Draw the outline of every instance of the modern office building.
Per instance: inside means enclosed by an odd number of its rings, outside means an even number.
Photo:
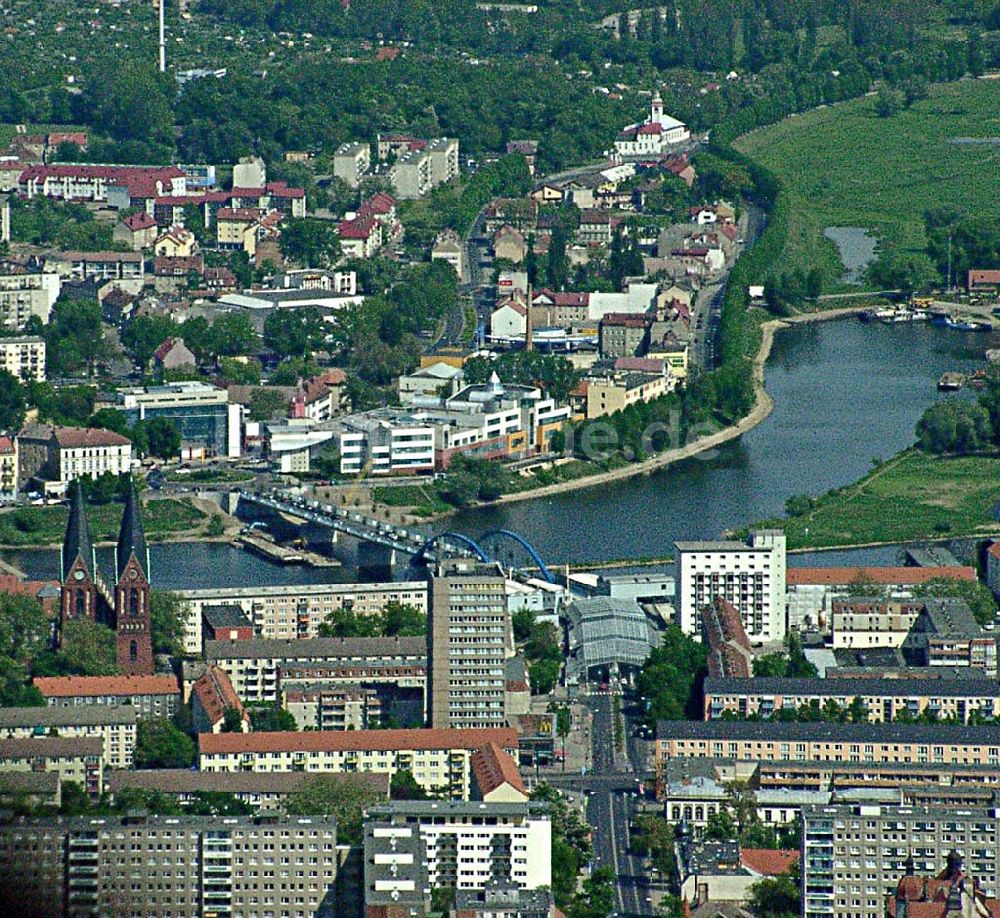
[[[430,580],[430,611],[427,649],[430,723],[433,728],[498,728],[506,725],[505,697],[506,683],[505,670],[510,624],[507,609],[505,579],[499,566],[462,559],[448,559],[441,562]]]
[[[334,886],[337,874],[337,826],[334,817],[279,817],[155,816],[132,814],[123,816],[28,819],[10,819],[0,824],[0,906],[5,914],[21,918],[95,916],[106,918],[132,918],[137,915],[203,918],[240,915],[244,918],[331,918],[336,914]]]
[[[739,609],[747,635],[753,643],[782,641],[786,631],[786,537],[780,530],[753,530],[745,542],[730,541],[712,542],[675,542],[678,588],[676,597],[680,626],[687,635],[701,637],[701,610],[720,597]]]
[[[882,918],[886,913],[886,898],[896,891],[899,880],[908,873],[939,876],[947,869],[950,852],[956,851],[971,874],[979,880],[986,895],[996,898],[1000,884],[997,838],[998,820],[996,807],[957,808],[932,806],[833,805],[803,808],[802,877],[802,918],[828,918],[832,916],[856,916],[860,918]]]
[[[509,883],[527,891],[551,886],[551,823],[548,815],[526,803],[502,803],[410,802],[400,801],[367,809],[365,829],[365,904],[368,915],[380,906],[396,906],[405,914],[422,917],[429,910],[431,893],[435,888],[450,887],[457,891],[482,890],[494,883]]]
[[[202,459],[214,457],[237,458],[241,452],[240,406],[229,404],[227,390],[196,381],[182,381],[160,386],[127,388],[118,392],[117,407],[124,412],[130,427],[138,421],[164,418],[176,424],[181,440],[182,459]]]

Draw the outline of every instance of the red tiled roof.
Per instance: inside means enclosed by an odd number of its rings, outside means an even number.
[[[493,742],[489,742],[472,756],[471,767],[473,775],[482,794],[488,794],[505,784],[510,786],[526,796],[527,792],[517,766],[512,757]]]
[[[259,208],[220,208],[217,213],[217,220],[223,221],[253,223],[257,222],[262,216],[264,212]]]
[[[204,269],[204,257],[200,254],[188,256],[157,256],[154,260],[154,274],[161,276],[176,276],[185,275],[190,271],[201,273]]]
[[[55,427],[53,433],[58,443],[61,448],[76,448],[105,447],[127,445],[131,442],[128,438],[108,430],[93,428]]]
[[[177,679],[173,676],[163,675],[148,675],[146,676],[90,676],[36,677],[32,682],[45,698],[58,697],[88,697],[106,695],[125,696],[150,694],[179,694],[180,690]]]
[[[654,319],[653,315],[645,314],[615,313],[607,313],[600,319],[600,324],[604,326],[614,326],[635,328],[644,327],[653,323]]]
[[[967,277],[967,285],[971,286],[978,284],[1000,285],[1000,270],[969,270]]]
[[[224,719],[226,708],[235,708],[244,720],[248,720],[249,716],[234,689],[227,673],[217,665],[210,665],[205,674],[193,683],[192,690],[199,700],[211,722],[215,724]]]
[[[476,750],[493,741],[502,749],[515,749],[519,746],[517,732],[510,728],[461,730],[450,729],[397,729],[379,730],[296,732],[260,732],[248,734],[199,734],[199,748],[201,755],[253,752],[367,750],[380,751],[411,750],[463,749]]]
[[[756,873],[767,876],[776,876],[788,873],[792,866],[798,862],[800,854],[799,850],[787,849],[740,848],[740,863],[745,867]]]
[[[662,125],[656,122],[650,122],[652,123],[647,123],[638,128],[636,132],[637,135],[657,135],[662,134],[663,130]]]
[[[288,186],[285,182],[279,181],[267,183],[266,188],[267,193],[274,197],[304,198],[305,194],[304,189],[295,187]]]
[[[664,370],[664,360],[656,358],[630,357],[621,357],[616,359],[613,369],[618,370],[662,374]]]
[[[338,233],[341,238],[349,239],[364,240],[368,239],[375,232],[376,224],[372,217],[360,216],[352,220],[345,220],[340,223],[338,227]]]
[[[14,442],[10,437],[4,436],[0,436],[0,455],[8,455],[13,453],[14,449]]]
[[[138,231],[151,228],[157,225],[155,220],[149,215],[145,213],[137,213],[127,217],[122,221],[126,227],[133,231]]]
[[[79,164],[56,164],[46,165],[39,164],[28,166],[21,177],[21,181],[27,181],[34,178],[58,177],[92,179],[103,179],[126,184],[133,180],[141,180],[153,178],[166,182],[182,177],[186,174],[177,167],[172,166],[143,168],[134,166]]]
[[[886,585],[924,583],[931,579],[946,578],[973,582],[978,578],[975,569],[971,567],[942,566],[938,567],[861,567],[788,567],[786,574],[786,586],[801,585],[845,586],[860,579],[867,580]]]

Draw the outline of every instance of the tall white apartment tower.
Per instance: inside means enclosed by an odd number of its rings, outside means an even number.
[[[746,633],[751,641],[764,643],[783,641],[786,631],[786,536],[781,530],[754,530],[745,542],[725,541],[678,542],[675,546],[678,622],[684,633],[701,640],[701,610],[721,596],[740,611]]]

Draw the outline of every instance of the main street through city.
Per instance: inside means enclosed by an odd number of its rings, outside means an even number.
[[[625,748],[617,751],[615,743],[615,699],[621,699],[622,707],[627,707],[622,695],[602,693],[589,698],[591,767],[586,774],[552,776],[545,778],[551,784],[586,795],[586,819],[592,830],[593,857],[592,868],[609,867],[616,877],[616,903],[619,916],[647,916],[655,914],[652,896],[642,858],[633,855],[629,849],[630,825],[635,817],[640,781],[645,769],[643,744],[635,738],[627,715],[624,720]]]

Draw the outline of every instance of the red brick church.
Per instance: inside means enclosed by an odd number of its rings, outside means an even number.
[[[58,641],[66,621],[84,617],[104,624],[115,630],[118,666],[122,675],[151,675],[154,671],[151,635],[150,606],[149,556],[141,521],[139,503],[134,487],[130,488],[126,501],[115,554],[115,587],[111,592],[100,577],[81,489],[78,482],[72,492],[69,517],[61,554],[61,587]]]

